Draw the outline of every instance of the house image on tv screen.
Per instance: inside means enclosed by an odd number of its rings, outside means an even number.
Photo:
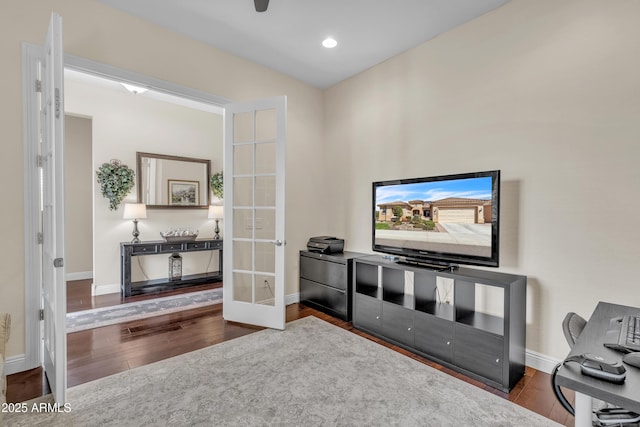
[[[434,201],[412,200],[406,202],[402,201],[397,201],[379,204],[378,216],[377,221],[384,222],[403,222],[414,221],[418,219],[435,223],[482,224],[491,222],[491,211],[492,205],[491,200],[453,197]]]

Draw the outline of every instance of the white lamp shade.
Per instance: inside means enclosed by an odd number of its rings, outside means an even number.
[[[147,218],[146,209],[146,204],[129,203],[125,203],[123,215],[123,219],[142,219]]]
[[[210,219],[222,219],[223,217],[224,207],[219,205],[211,205],[209,206],[208,217]]]

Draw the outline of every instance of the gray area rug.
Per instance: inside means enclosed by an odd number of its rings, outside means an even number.
[[[155,316],[164,315],[180,311],[222,303],[222,287],[211,290],[199,291],[191,293],[153,299],[82,311],[68,313],[66,319],[67,333],[75,332],[120,323],[142,319]]]
[[[69,413],[45,413],[5,414],[9,426],[320,426],[559,426],[552,421],[499,397],[350,332],[313,317],[307,317],[288,324],[285,331],[265,330],[213,346],[74,387],[68,390]]]

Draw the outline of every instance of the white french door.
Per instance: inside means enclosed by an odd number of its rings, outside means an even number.
[[[41,75],[41,142],[43,193],[42,219],[43,229],[43,263],[42,294],[44,317],[43,344],[44,350],[44,369],[56,402],[60,404],[66,403],[67,374],[66,363],[66,289],[64,261],[64,195],[63,156],[64,114],[62,32],[62,18],[54,12],[51,19],[44,47]]]
[[[286,97],[282,96],[245,103],[225,105],[224,138],[224,242],[223,317],[227,320],[279,329],[285,329],[285,235],[285,161],[286,127]]]

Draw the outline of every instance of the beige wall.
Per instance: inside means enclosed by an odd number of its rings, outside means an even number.
[[[0,52],[3,58],[3,65],[0,71],[0,90],[5,100],[0,106],[0,127],[3,133],[3,154],[0,160],[0,175],[5,183],[11,182],[13,187],[3,186],[2,199],[15,201],[1,206],[3,223],[10,224],[4,238],[12,243],[0,248],[0,256],[7,261],[0,287],[0,311],[9,311],[13,317],[13,333],[8,345],[8,356],[21,355],[24,351],[24,255],[23,234],[24,218],[22,193],[23,183],[22,97],[21,88],[21,43],[25,42],[42,45],[51,12],[55,11],[63,17],[63,35],[65,52],[238,101],[281,95],[288,96],[287,129],[287,253],[286,293],[298,292],[298,251],[305,246],[308,236],[326,233],[327,224],[322,216],[324,171],[322,162],[306,162],[302,160],[323,158],[323,101],[321,91],[296,80],[109,8],[93,0],[78,1],[74,0],[7,0],[0,3]],[[126,225],[122,224],[122,234],[127,235]]]
[[[65,175],[65,265],[67,275],[77,273],[89,273],[93,271],[92,253],[93,243],[93,187],[94,173],[92,169],[92,124],[91,119],[84,117],[65,115],[65,145],[64,149]]]
[[[640,77],[640,2],[625,0],[603,1],[595,0],[514,0],[504,6],[325,91],[325,143],[336,174],[329,175],[328,187],[347,189],[333,192],[330,205],[339,208],[331,234],[345,236],[348,250],[367,251],[371,246],[368,216],[372,181],[494,169],[502,169],[501,271],[528,275],[527,349],[559,358],[569,351],[561,333],[561,321],[568,310],[588,317],[599,300],[640,306],[638,275],[640,229],[629,216],[640,211]],[[607,207],[604,215],[593,206]]]

